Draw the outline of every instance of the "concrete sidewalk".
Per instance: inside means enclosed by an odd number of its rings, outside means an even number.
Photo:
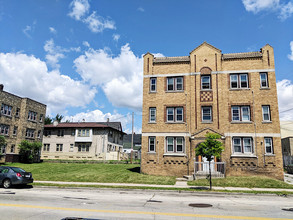
[[[63,185],[77,185],[98,186],[112,186],[119,187],[119,186],[123,187],[127,186],[134,187],[149,187],[160,188],[164,189],[164,188],[185,189],[209,189],[209,187],[197,186],[189,186],[186,181],[178,181],[173,185],[163,185],[143,184],[123,183],[104,183],[84,182],[69,182],[49,181],[34,181],[34,183],[54,184]],[[274,192],[293,192],[293,189],[289,189],[269,188],[252,188],[232,187],[213,187],[214,190],[218,190],[239,191],[253,191]]]

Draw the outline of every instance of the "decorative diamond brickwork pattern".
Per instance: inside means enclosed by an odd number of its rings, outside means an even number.
[[[212,91],[201,91],[200,94],[200,101],[203,102],[209,102],[213,101],[213,95]]]

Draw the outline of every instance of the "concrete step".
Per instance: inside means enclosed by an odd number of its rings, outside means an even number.
[[[188,180],[185,178],[176,178],[176,181],[185,182]]]

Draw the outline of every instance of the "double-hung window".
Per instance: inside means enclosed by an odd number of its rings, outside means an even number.
[[[233,153],[236,154],[253,154],[253,142],[251,137],[233,137],[232,140]]]
[[[150,92],[156,92],[157,82],[157,78],[150,78]]]
[[[10,126],[9,125],[1,124],[0,127],[0,134],[2,135],[9,136],[9,132]]]
[[[230,88],[234,89],[241,88],[246,88],[250,87],[248,85],[248,74],[246,73],[244,74],[230,74]]]
[[[201,76],[201,89],[204,90],[210,90],[211,88],[211,76],[209,75],[205,75]]]
[[[149,152],[155,152],[155,147],[156,143],[154,142],[156,142],[156,138],[154,137],[149,137]]]
[[[183,77],[168,77],[167,80],[167,91],[183,91]]]
[[[149,122],[154,123],[156,122],[156,107],[153,107],[149,108]]]
[[[268,122],[272,121],[271,120],[270,113],[270,106],[266,105],[264,106],[262,106],[263,120],[263,121]]]
[[[37,120],[37,113],[32,111],[29,111],[28,116],[28,120],[35,121]]]
[[[268,77],[267,72],[263,72],[261,73],[260,74],[260,80],[261,88],[268,88]]]
[[[232,121],[250,121],[250,106],[233,106],[231,107]]]
[[[89,132],[90,134],[90,130],[88,129],[78,129],[78,133],[77,136],[80,137],[89,137],[90,136]],[[111,135],[112,138],[113,133],[112,135],[112,132],[111,134],[112,130],[109,135],[110,136]]]
[[[89,152],[89,149],[90,145],[88,144],[79,144],[78,147],[78,152]]]
[[[183,112],[183,107],[168,107],[167,110],[167,122],[183,122],[184,113]]]
[[[50,144],[44,144],[43,149],[43,151],[50,151]]]
[[[273,142],[271,137],[266,137],[264,138],[265,148],[265,153],[268,154],[273,154]]]
[[[184,139],[183,137],[167,137],[166,140],[166,148],[167,146],[166,152],[169,153],[182,153],[184,152],[184,148],[185,144]]]
[[[210,106],[203,106],[202,109],[202,121],[205,122],[211,122],[212,120],[212,107]]]
[[[33,129],[26,129],[26,137],[29,138],[34,138],[34,136],[35,130]]]
[[[63,151],[63,144],[56,144],[56,151],[61,151],[59,152]]]
[[[1,107],[1,112],[2,114],[7,116],[11,116],[12,108],[11,106],[4,104],[2,104]]]

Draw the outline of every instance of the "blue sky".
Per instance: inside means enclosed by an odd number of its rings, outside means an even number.
[[[192,0],[129,0],[125,1],[117,0],[0,0],[0,83],[4,83],[4,90],[18,95],[35,99],[46,104],[48,115],[54,116],[58,113],[64,115],[66,119],[76,121],[104,121],[108,118],[112,121],[121,121],[126,132],[131,132],[131,112],[135,111],[135,130],[138,134],[141,130],[142,86],[142,57],[144,53],[149,52],[162,56],[186,56],[197,46],[206,41],[226,53],[257,51],[267,43],[274,46],[276,75],[278,86],[279,107],[281,120],[293,120],[293,111],[282,112],[293,107],[293,0]]]

